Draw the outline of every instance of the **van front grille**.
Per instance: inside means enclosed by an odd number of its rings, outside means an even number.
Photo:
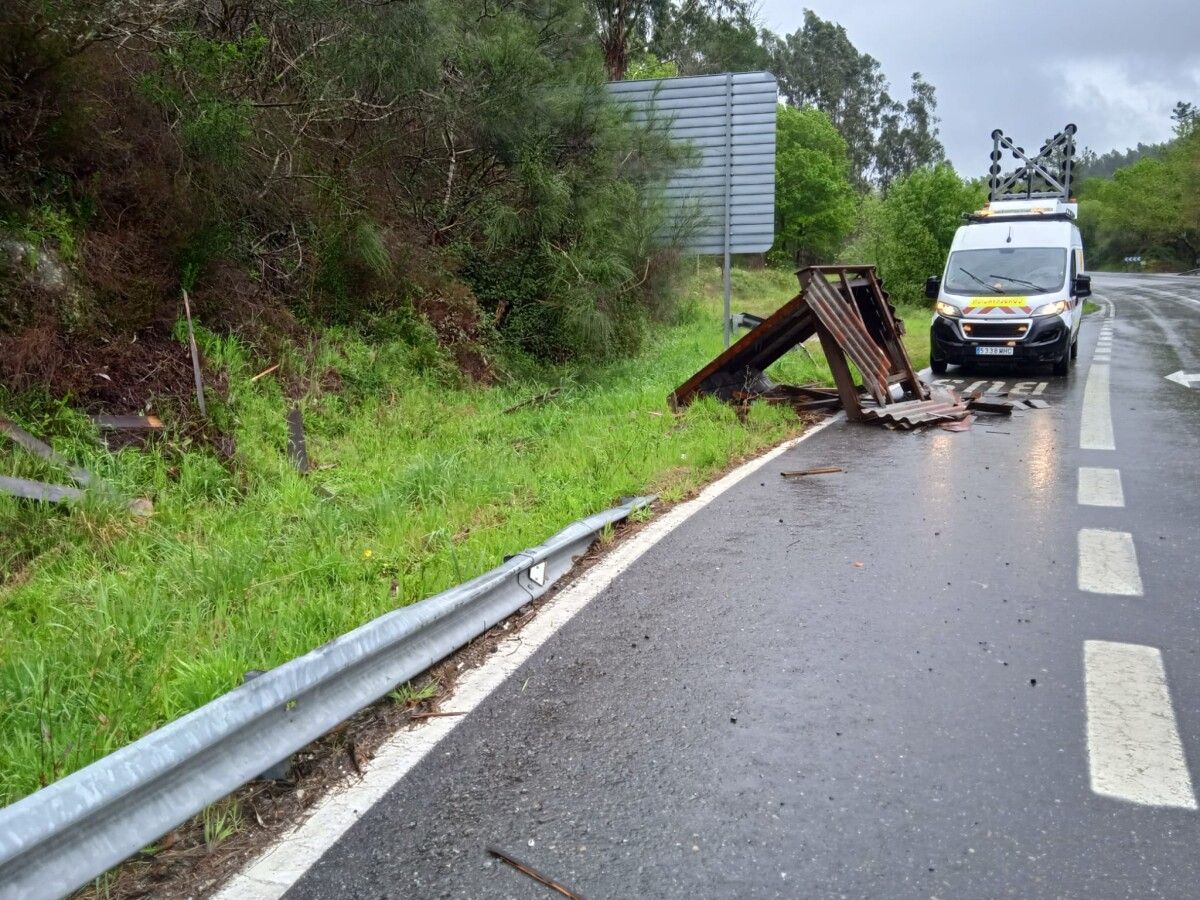
[[[976,322],[964,323],[963,331],[966,337],[974,339],[1016,339],[1023,338],[1029,330],[1029,321],[1006,321],[1004,322]]]

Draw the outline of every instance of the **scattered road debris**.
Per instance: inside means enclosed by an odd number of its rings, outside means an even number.
[[[800,293],[764,320],[742,313],[740,323],[752,326],[749,332],[677,388],[667,399],[674,410],[684,407],[704,393],[738,405],[741,416],[750,402],[787,403],[799,412],[844,410],[849,421],[875,423],[896,431],[938,425],[953,431],[966,431],[980,413],[1011,415],[1014,410],[1048,407],[1044,400],[1010,399],[1001,395],[976,392],[965,399],[951,388],[928,385],[917,376],[902,343],[903,326],[873,266],[814,266],[799,270]],[[822,387],[775,384],[764,372],[788,350],[815,335],[819,338],[836,385],[836,392]],[[856,384],[850,363],[861,373],[862,384]]]
[[[298,405],[294,405],[290,410],[287,417],[288,427],[288,455],[294,466],[300,474],[306,474],[310,469],[309,459],[307,455],[305,433],[302,413]]]
[[[163,429],[163,423],[159,417],[151,415],[113,415],[99,414],[90,416],[91,420],[99,429],[111,431],[151,431]]]
[[[796,477],[825,474],[842,473],[846,471],[844,468],[836,466],[825,466],[793,471],[783,471],[780,473],[782,477]]]
[[[195,337],[189,298],[185,288],[182,293],[189,339],[189,345],[193,368],[196,395],[198,405],[201,415],[207,418],[207,414],[204,393],[199,352]]]
[[[977,418],[975,414],[971,413],[961,419],[948,421],[939,423],[939,427],[944,430],[952,432],[963,432],[968,431]]]
[[[249,383],[253,383],[268,375],[280,368],[281,363],[277,363],[260,372],[249,379]]]
[[[920,427],[965,419],[969,412],[968,408],[956,391],[951,388],[936,386],[931,392],[930,399],[900,402],[878,407],[864,403],[863,416],[865,421],[879,423],[892,430],[910,430]]]
[[[508,414],[528,406],[542,404],[555,397],[562,391],[561,387],[554,387],[542,393],[526,399],[504,409],[503,413]]]
[[[0,417],[0,431],[28,452],[52,464],[66,469],[79,488],[63,485],[56,485],[33,480],[9,476],[0,476],[0,491],[18,498],[44,502],[63,503],[80,501],[84,495],[80,488],[92,488],[111,496],[113,488],[101,480],[93,477],[87,470],[74,464],[47,444],[4,417]],[[153,514],[153,504],[148,498],[137,498],[129,504],[130,513],[138,517],[144,518]]]
[[[673,408],[685,407],[701,394],[712,394],[725,401],[746,402],[751,398],[791,403],[801,409],[831,409],[840,405],[852,421],[864,421],[862,388],[855,384],[847,358],[862,372],[866,392],[881,407],[905,398],[927,399],[928,389],[915,373],[900,340],[904,330],[872,266],[813,266],[798,271],[801,292],[675,390],[669,399]],[[837,384],[837,392],[773,384],[764,371],[785,353],[814,335],[818,337]]]
[[[466,711],[431,711],[429,712],[418,712],[410,714],[410,718],[418,720],[440,717],[453,717],[466,715]]]
[[[505,863],[525,875],[565,897],[575,900],[583,900],[581,895],[548,877],[542,874],[532,867],[493,845],[486,848],[489,854]]]
[[[81,487],[88,487],[92,481],[92,475],[85,469],[75,465],[44,442],[21,428],[6,418],[0,416],[0,431],[24,449],[48,462],[67,469],[73,481]]]
[[[84,494],[79,489],[69,486],[49,484],[32,480],[8,476],[0,476],[0,491],[20,499],[32,500],[42,502],[71,502],[81,500]]]

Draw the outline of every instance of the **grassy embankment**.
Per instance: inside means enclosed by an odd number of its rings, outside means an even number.
[[[331,335],[309,366],[339,372],[339,390],[310,392],[303,402],[315,472],[303,480],[291,468],[285,455],[285,397],[272,376],[250,383],[255,370],[234,342],[204,335],[206,358],[229,377],[228,404],[217,404],[213,416],[237,438],[236,462],[223,466],[210,451],[167,437],[169,449],[105,452],[88,422],[58,402],[0,397],[16,418],[130,496],[152,497],[156,513],[143,521],[97,499],[74,511],[37,507],[0,497],[0,803],[9,803],[236,686],[247,669],[272,667],[397,606],[413,602],[497,565],[503,556],[537,543],[573,519],[609,506],[625,495],[658,491],[667,501],[685,497],[731,463],[800,431],[790,410],[756,404],[743,425],[729,408],[707,399],[674,417],[666,407],[665,394],[720,350],[719,276],[710,271],[689,285],[690,312],[683,323],[657,330],[639,357],[598,367],[545,371],[493,389],[465,385],[406,344],[370,345],[348,335]],[[768,313],[796,290],[791,273],[738,271],[734,309]],[[0,472],[61,482],[63,475],[7,446],[0,447]],[[772,373],[796,383],[829,379],[815,345],[816,365],[793,352]],[[914,362],[926,364],[927,312],[908,312]],[[562,389],[551,401],[505,412],[510,406],[555,386]]]

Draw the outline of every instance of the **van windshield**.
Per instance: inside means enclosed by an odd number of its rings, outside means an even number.
[[[949,256],[944,290],[949,293],[974,296],[985,295],[1024,295],[1044,293],[1061,289],[1065,284],[1067,253],[1065,248],[1045,247],[1005,247],[956,251]]]

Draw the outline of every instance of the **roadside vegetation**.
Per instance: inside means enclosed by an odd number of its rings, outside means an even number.
[[[1125,154],[1085,155],[1081,160],[1081,179],[1078,191],[1082,228],[1092,267],[1122,270],[1179,271],[1200,267],[1200,111],[1191,102],[1179,101],[1173,114],[1175,137],[1164,145],[1139,147]],[[1141,257],[1141,262],[1126,262],[1126,257]]]

